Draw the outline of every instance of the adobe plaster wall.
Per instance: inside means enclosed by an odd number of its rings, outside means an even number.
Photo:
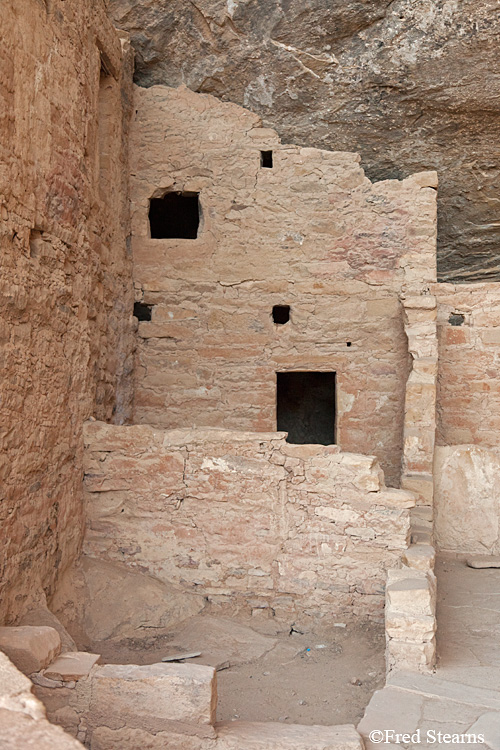
[[[343,450],[377,455],[390,485],[398,484],[401,469],[405,389],[410,364],[399,293],[421,294],[436,277],[436,173],[420,173],[400,182],[393,180],[373,184],[365,177],[356,154],[324,151],[282,144],[274,131],[262,128],[258,117],[245,109],[188,90],[155,86],[147,90],[135,87],[135,111],[131,131],[131,181],[135,298],[152,306],[152,320],[139,322],[134,421],[169,428],[204,426],[263,431],[276,430],[276,372],[301,370],[337,372],[337,441]],[[148,215],[150,198],[168,190],[199,191],[203,217],[197,239],[150,239]],[[291,322],[277,327],[270,316],[273,305],[291,305]],[[273,169],[260,167],[260,150],[273,150]]]
[[[244,612],[292,623],[298,618],[312,618],[316,623],[323,617],[342,616],[383,617],[386,569],[397,566],[409,540],[410,509],[416,502],[411,492],[386,488],[376,458],[340,452],[337,446],[289,445],[283,433],[250,433],[212,429],[159,430],[148,426],[118,426],[89,421],[85,426],[85,480],[87,527],[84,549],[87,556],[121,563],[202,595],[223,613]]]
[[[14,621],[43,589],[50,596],[61,571],[70,563],[80,549],[84,524],[82,498],[82,422],[91,414],[121,423],[131,412],[132,314],[131,261],[127,254],[128,208],[127,132],[131,94],[132,57],[127,40],[120,41],[100,0],[84,4],[75,0],[7,0],[2,3],[2,41],[0,47],[0,244],[1,266],[0,337],[2,350],[0,439],[1,519],[3,543],[0,548],[0,566],[3,588],[0,609],[2,620]],[[100,80],[101,56],[108,73]]]

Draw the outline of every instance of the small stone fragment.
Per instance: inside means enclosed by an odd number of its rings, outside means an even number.
[[[68,652],[61,655],[50,664],[44,671],[44,677],[55,680],[61,680],[65,682],[74,681],[87,677],[94,665],[98,663],[101,655],[85,652]]]
[[[171,662],[182,661],[188,659],[195,658],[201,656],[202,652],[190,652],[188,653],[180,653],[170,656],[162,658],[162,662]]]

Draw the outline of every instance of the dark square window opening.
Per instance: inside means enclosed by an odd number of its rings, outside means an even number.
[[[290,321],[290,306],[286,305],[275,305],[272,310],[272,314],[273,322],[277,325],[283,325]]]
[[[277,430],[288,432],[287,442],[295,444],[321,444],[325,445],[336,444],[336,372],[277,372]]]
[[[151,198],[149,211],[150,233],[151,238],[158,239],[172,239],[176,238],[197,239],[200,220],[199,194],[190,192],[169,192],[160,198]]]
[[[261,167],[263,168],[267,168],[272,169],[273,167],[273,154],[272,150],[268,150],[270,151],[261,151]]]
[[[151,321],[152,317],[152,305],[149,305],[142,302],[134,302],[134,306],[133,315],[140,321]]]

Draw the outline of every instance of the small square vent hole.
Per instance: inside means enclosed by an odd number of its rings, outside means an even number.
[[[273,322],[277,325],[283,325],[289,322],[290,318],[290,306],[286,305],[277,305],[273,306],[272,313]]]

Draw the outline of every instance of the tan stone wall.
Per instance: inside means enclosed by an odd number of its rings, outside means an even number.
[[[500,357],[500,289],[494,282],[462,285],[438,284],[432,286],[438,301],[438,329],[439,349],[437,446],[434,465],[435,493],[435,537],[438,548],[457,552],[496,553],[500,550],[500,501],[497,486],[500,440],[500,371],[498,365]]]
[[[335,446],[293,446],[285,442],[284,433],[249,433],[219,430],[158,430],[145,425],[122,427],[92,421],[85,425],[85,480],[88,525],[84,549],[87,555],[110,561],[118,561],[205,596],[213,605],[228,613],[237,610],[268,617],[271,611],[281,620],[339,615],[382,616],[386,569],[398,565],[402,551],[407,545],[409,533],[409,509],[416,501],[410,492],[385,488],[379,465],[374,457],[343,453]]]
[[[437,439],[439,445],[455,445],[471,443],[483,446],[500,446],[500,371],[498,367],[500,352],[500,290],[497,283],[481,284],[462,285],[438,284],[433,289],[438,301],[439,372],[438,383],[438,426]],[[462,325],[451,325],[449,317],[460,313],[464,319]]]
[[[134,272],[137,299],[153,306],[152,320],[139,323],[135,411],[134,421],[170,428],[198,425],[250,430],[276,430],[276,372],[298,370],[337,372],[337,441],[344,450],[377,455],[391,485],[397,484],[400,477],[405,386],[409,368],[408,353],[399,294],[403,289],[419,295],[435,277],[436,174],[423,173],[404,180],[369,183],[355,154],[316,150],[281,144],[274,131],[262,128],[258,117],[245,109],[182,89],[156,87],[135,90],[135,112],[131,136],[131,177]],[[150,239],[148,218],[149,200],[167,190],[199,191],[203,216],[197,240]],[[291,322],[277,327],[271,319],[272,306],[279,304],[291,305]],[[273,150],[273,169],[260,168],[260,150]]]
[[[1,434],[2,538],[0,566],[4,588],[0,612],[10,622],[26,608],[28,599],[42,586],[50,596],[58,575],[78,552],[83,530],[81,425],[90,414],[120,422],[129,415],[131,398],[132,293],[126,243],[128,224],[126,149],[132,60],[127,42],[122,47],[100,0],[84,3],[74,0],[4,0],[1,11],[0,78],[0,241],[1,265],[0,330],[2,352],[1,393]],[[100,66],[107,68],[100,84]]]

